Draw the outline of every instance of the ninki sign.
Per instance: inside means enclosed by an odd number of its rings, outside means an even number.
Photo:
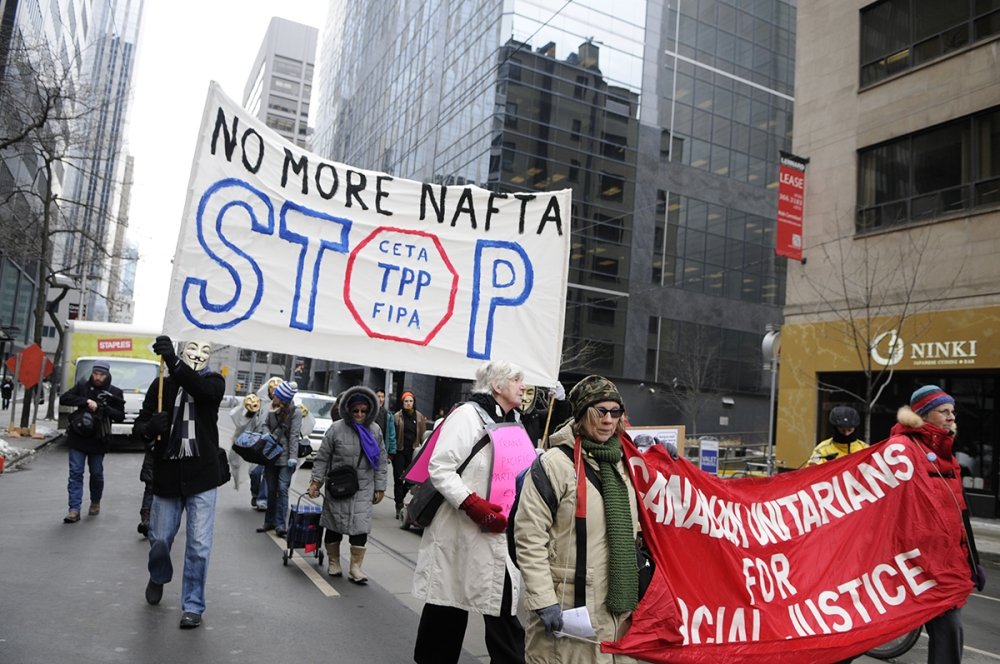
[[[894,366],[907,359],[915,366],[975,365],[977,357],[977,340],[973,339],[915,342],[908,343],[898,335],[898,331],[894,329],[876,336],[873,340],[870,351],[872,360],[881,366]]]

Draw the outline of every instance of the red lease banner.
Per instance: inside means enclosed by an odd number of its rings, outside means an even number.
[[[802,261],[802,235],[806,160],[781,151],[779,170],[777,224],[776,235],[776,255]]]
[[[658,445],[641,455],[628,443],[626,451],[640,504],[640,521],[656,565],[653,582],[633,615],[632,626],[621,640],[602,644],[604,652],[623,653],[651,662],[799,664],[803,662],[834,662],[863,652],[917,627],[949,608],[963,605],[972,589],[968,559],[959,541],[964,524],[947,482],[937,477],[924,452],[913,442],[880,444],[831,462],[772,477],[727,480],[708,475],[685,460],[675,461]]]

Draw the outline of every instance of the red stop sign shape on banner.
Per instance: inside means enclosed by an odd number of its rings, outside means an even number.
[[[54,366],[37,344],[32,344],[18,354],[9,358],[6,362],[7,367],[13,374],[17,369],[18,356],[20,359],[20,373],[14,376],[24,387],[30,389],[39,383],[40,378],[47,378],[54,371]],[[44,372],[41,364],[44,360]]]
[[[383,227],[375,230],[352,251],[347,264],[344,285],[344,300],[356,321],[370,337],[405,342],[423,346],[428,344],[453,314],[458,282],[458,275],[436,235],[421,231]]]

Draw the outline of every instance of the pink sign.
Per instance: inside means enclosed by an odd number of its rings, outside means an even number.
[[[505,424],[492,429],[489,433],[492,441],[493,453],[493,463],[488,492],[488,501],[501,506],[503,516],[508,516],[516,494],[516,478],[519,473],[530,466],[537,456],[536,448],[522,426],[515,424]]]
[[[431,456],[435,448],[443,426],[443,422],[437,426],[428,439],[417,452],[417,457],[414,459],[403,478],[408,482],[419,484],[426,482],[429,477],[428,467]]]

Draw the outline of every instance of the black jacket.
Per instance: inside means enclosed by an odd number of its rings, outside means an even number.
[[[109,373],[105,386],[96,386],[93,382],[92,376],[79,381],[59,398],[62,405],[77,407],[77,412],[87,411],[87,401],[92,400],[99,404],[94,414],[99,423],[95,437],[83,437],[70,428],[66,431],[67,443],[71,448],[89,454],[99,454],[108,452],[110,441],[111,422],[122,422],[125,418],[123,392],[112,384],[112,378]]]
[[[195,434],[199,449],[199,456],[179,459],[169,459],[165,458],[170,436],[169,429],[154,442],[154,436],[145,435],[146,422],[157,412],[158,392],[158,380],[154,380],[147,391],[142,408],[133,428],[135,437],[153,447],[153,494],[162,497],[185,497],[204,492],[219,485],[220,475],[218,454],[219,440],[217,421],[219,408],[225,389],[225,380],[220,374],[212,372],[198,373],[182,362],[178,361],[164,380],[162,408],[168,415],[168,419],[172,424],[174,405],[178,390],[182,387],[194,400],[196,409]]]

